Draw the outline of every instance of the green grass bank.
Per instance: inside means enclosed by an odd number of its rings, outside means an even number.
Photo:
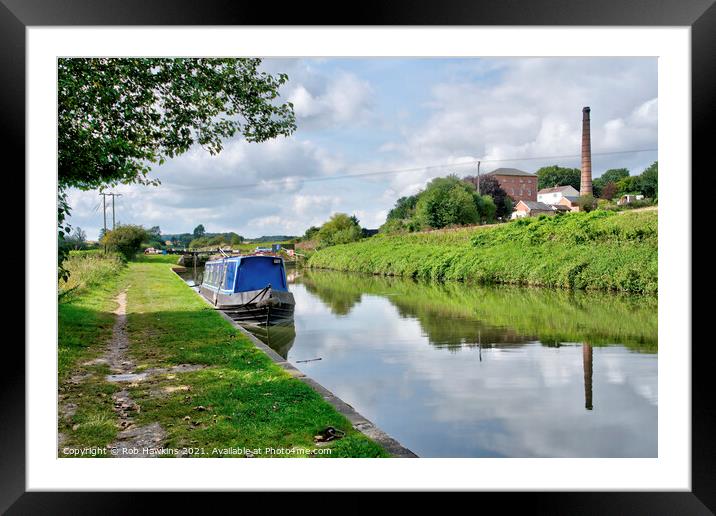
[[[312,255],[308,261],[308,267],[406,277],[428,280],[454,280],[484,284],[506,284],[577,289],[594,289],[656,295],[658,288],[658,217],[656,211],[630,212],[617,213],[598,210],[590,213],[572,213],[551,217],[528,218],[494,226],[391,235],[379,235],[353,243],[324,248]]]
[[[353,428],[349,422],[308,386],[275,364],[242,334],[199,298],[173,271],[166,257],[158,256],[131,262],[99,286],[95,286],[59,305],[60,405],[74,408],[58,421],[59,431],[66,437],[63,446],[86,447],[104,447],[115,440],[119,431],[112,395],[124,388],[140,408],[133,416],[136,426],[159,423],[166,433],[165,447],[202,449],[204,456],[245,456],[232,450],[277,448],[307,450],[289,456],[344,457],[388,457],[383,448]],[[95,361],[103,356],[112,333],[116,294],[127,290],[127,318],[128,354],[139,372],[182,364],[199,365],[201,369],[184,372],[154,374],[141,381],[122,385],[106,382],[109,366]],[[314,436],[328,425],[346,431],[345,437],[328,443],[332,453],[311,455],[311,450],[326,449],[314,443]]]

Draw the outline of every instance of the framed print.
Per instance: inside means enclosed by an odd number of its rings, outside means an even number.
[[[153,4],[1,1],[4,144],[26,174],[26,347],[6,373],[3,405],[14,424],[4,426],[3,508],[12,514],[65,506],[83,512],[121,511],[134,491],[528,491],[516,499],[555,512],[708,513],[714,509],[713,440],[705,348],[692,345],[692,207],[692,169],[704,162],[713,95],[716,8],[709,1],[652,5],[641,1],[569,4],[505,2],[377,5],[346,18],[299,16],[292,7],[273,14],[227,2]]]

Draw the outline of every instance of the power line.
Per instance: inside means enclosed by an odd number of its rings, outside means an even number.
[[[479,163],[492,163],[524,161],[580,158],[581,154],[570,155],[539,156],[529,157],[473,160],[462,162],[431,165],[409,168],[386,170],[329,176],[301,178],[292,178],[268,180],[262,182],[196,187],[175,187],[167,189],[173,191],[202,191],[232,189],[250,188],[275,184],[282,184],[288,181],[292,181],[304,183],[367,177],[444,168],[452,168],[477,165]],[[593,152],[592,156],[625,154],[647,152],[655,152],[659,149],[635,149],[629,150],[602,152]]]

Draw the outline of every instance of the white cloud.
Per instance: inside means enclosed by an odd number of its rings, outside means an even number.
[[[311,128],[361,123],[368,119],[372,116],[373,103],[372,99],[374,94],[369,83],[349,73],[341,73],[335,76],[326,78],[326,82],[311,92],[305,84],[297,84],[288,96],[288,100],[294,104],[294,110],[299,124],[307,124]]]

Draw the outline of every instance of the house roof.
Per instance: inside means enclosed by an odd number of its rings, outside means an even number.
[[[577,196],[563,196],[572,203],[576,203],[579,201],[579,197]]]
[[[513,168],[499,168],[495,170],[484,175],[497,175],[518,176],[527,176],[534,177],[534,174],[517,169]]]
[[[521,200],[518,204],[521,203],[528,207],[530,211],[535,210],[539,210],[550,211],[554,209],[552,207],[542,202],[525,200]]]
[[[562,192],[570,190],[570,189],[576,191],[576,189],[570,185],[566,185],[568,186],[559,186],[548,188],[542,189],[538,191],[538,194],[544,194],[549,193]]]

